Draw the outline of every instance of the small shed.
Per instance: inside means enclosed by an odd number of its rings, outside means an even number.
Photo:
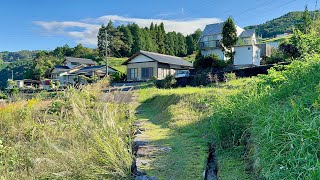
[[[244,45],[240,46],[235,46],[234,51],[235,49],[234,61],[234,65],[237,66],[246,66],[246,65],[250,66],[254,65],[255,66],[260,66],[260,50],[258,46],[254,45]]]

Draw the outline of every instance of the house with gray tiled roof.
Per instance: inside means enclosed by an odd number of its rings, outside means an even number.
[[[254,30],[245,30],[238,26],[236,26],[237,31],[237,35],[239,40],[237,44],[234,48],[235,55],[234,58],[234,65],[242,66],[245,65],[255,65],[260,66],[260,50],[256,43],[257,43],[256,39],[256,35]],[[210,24],[206,26],[198,42],[201,53],[204,57],[212,54],[217,54],[221,60],[228,60],[221,46],[221,41],[223,37],[222,32],[224,23],[222,22],[220,23]]]
[[[78,83],[86,83],[86,79],[81,77],[85,76],[89,78],[96,76],[99,78],[103,78],[106,74],[106,66],[96,66],[96,64],[93,60],[89,59],[82,58],[66,57],[63,62],[62,65],[58,65],[54,67],[51,71],[50,79],[53,81],[59,81],[62,86],[67,85],[72,85]],[[108,71],[110,75],[114,73],[118,71],[117,70],[110,67],[108,67]]]
[[[169,75],[175,75],[180,72],[189,70],[194,66],[189,62],[180,57],[173,56],[162,54],[144,51],[139,51],[122,64],[127,66],[127,81],[141,81],[148,80],[153,77],[157,79],[163,79]]]

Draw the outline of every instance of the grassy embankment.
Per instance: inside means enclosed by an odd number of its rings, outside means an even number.
[[[320,65],[319,56],[305,61],[295,61],[289,66],[271,70],[269,75],[264,75],[254,78],[238,79],[215,87],[195,88],[181,88],[168,90],[148,89],[140,90],[140,96],[142,113],[140,118],[148,122],[148,133],[153,144],[161,146],[172,146],[172,151],[161,155],[154,160],[149,168],[145,169],[150,175],[154,175],[162,179],[173,177],[175,179],[202,179],[202,173],[205,168],[208,146],[211,143],[215,144],[218,159],[219,175],[220,179],[248,179],[255,178],[278,179],[315,179],[320,178],[320,118]]]
[[[101,91],[105,83],[101,82],[94,85],[88,86],[81,90],[71,89],[67,90],[61,95],[49,101],[45,101],[41,99],[33,99],[28,101],[12,103],[0,108],[0,179],[113,179],[124,179],[130,177],[132,160],[131,149],[131,136],[132,132],[131,128],[133,113],[128,105],[114,104],[103,101],[104,96]]]
[[[126,73],[126,66],[120,65],[124,62],[129,58],[125,58],[124,56],[124,58],[108,57],[109,65],[110,66],[116,69],[122,73]]]

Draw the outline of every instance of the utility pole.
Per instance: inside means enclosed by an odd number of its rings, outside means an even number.
[[[12,69],[11,74],[12,78],[11,78],[13,82],[14,78],[13,80],[14,76],[13,78],[14,74],[13,76],[13,71]]]
[[[108,33],[107,35],[108,31],[107,33],[107,28],[106,26],[105,32],[106,46],[106,54],[105,52],[106,60],[106,76],[108,77],[109,76],[108,63]]]

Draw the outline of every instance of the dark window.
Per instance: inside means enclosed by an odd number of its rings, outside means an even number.
[[[138,77],[138,69],[136,68],[129,68],[128,71],[128,79],[137,79]]]
[[[148,79],[152,77],[153,75],[153,68],[151,67],[147,68],[142,68],[142,79]]]

